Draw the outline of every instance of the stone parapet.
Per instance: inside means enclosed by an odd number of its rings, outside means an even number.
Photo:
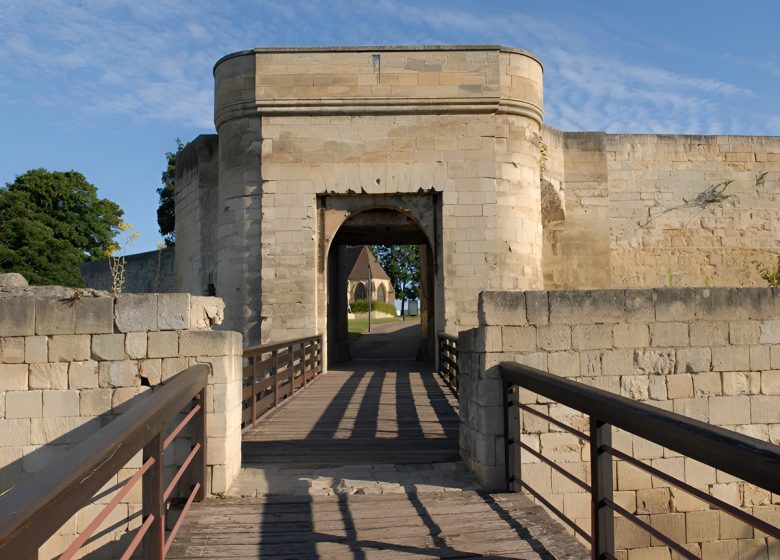
[[[53,461],[74,444],[93,434],[164,381],[196,363],[207,363],[212,367],[206,392],[208,489],[213,495],[226,491],[241,467],[241,405],[242,343],[240,333],[210,330],[212,326],[221,323],[223,304],[219,298],[191,296],[187,294],[130,294],[115,296],[87,290],[33,287],[0,292],[0,494]],[[92,509],[112,499],[118,485],[130,477],[141,464],[140,453],[104,489],[86,509]],[[43,547],[41,557],[48,557],[62,550],[82,527],[79,521],[70,522]],[[125,526],[110,528],[83,550],[107,552],[124,533]],[[170,476],[190,451],[186,441],[177,441],[166,457],[166,471]],[[115,513],[124,519],[140,508],[139,491],[132,491]],[[129,529],[136,527],[138,519],[130,517]]]
[[[780,290],[768,288],[683,288],[677,289],[538,292],[482,292],[479,303],[479,327],[459,334],[461,451],[464,460],[487,488],[498,489],[505,485],[504,468],[502,389],[497,364],[502,361],[514,361],[775,444],[780,442]],[[615,461],[615,499],[618,504],[675,537],[696,554],[728,547],[760,551],[762,559],[774,549],[764,536],[678,490],[620,461]],[[777,526],[780,522],[780,498],[669,450],[617,430],[612,437],[618,449]],[[524,412],[521,422],[522,441],[584,480],[589,480],[588,444]],[[590,528],[588,496],[526,452],[522,456],[522,478],[586,530]],[[587,418],[528,391],[520,391],[520,401],[578,429],[588,431]],[[646,549],[635,554],[656,553],[649,548],[660,545],[646,533],[635,531],[625,520],[616,519],[616,546],[621,550]]]

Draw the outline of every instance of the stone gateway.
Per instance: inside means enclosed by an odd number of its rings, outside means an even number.
[[[225,300],[225,328],[242,332],[246,344],[326,332],[331,355],[346,336],[346,246],[367,243],[414,243],[422,247],[422,349],[431,355],[436,331],[455,332],[478,325],[477,295],[482,291],[638,287],[763,285],[752,261],[773,262],[780,251],[780,137],[615,135],[598,132],[562,132],[543,125],[543,64],[529,52],[493,45],[461,46],[293,48],[262,48],[230,54],[214,66],[216,135],[200,136],[188,144],[177,160],[176,291],[217,295]]]

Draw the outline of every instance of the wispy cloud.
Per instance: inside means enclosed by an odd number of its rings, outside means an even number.
[[[694,72],[686,74],[628,59],[611,43],[607,32],[599,33],[598,22],[589,21],[580,28],[589,30],[585,36],[568,19],[543,17],[508,7],[499,10],[440,2],[315,0],[298,3],[275,0],[218,4],[204,0],[50,0],[39,4],[21,0],[7,0],[0,14],[0,28],[10,31],[0,37],[0,61],[7,70],[0,82],[0,98],[6,103],[58,103],[72,113],[91,115],[113,113],[143,120],[156,120],[210,129],[212,125],[212,65],[221,55],[257,45],[328,44],[471,43],[500,43],[529,49],[545,62],[547,122],[563,129],[598,129],[619,132],[722,132],[738,122],[742,131],[765,130],[766,122],[742,107],[757,95],[751,88]]]

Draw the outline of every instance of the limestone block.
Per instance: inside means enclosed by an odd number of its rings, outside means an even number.
[[[725,396],[721,397],[709,397],[709,418],[711,423],[720,426],[724,426],[751,423],[751,409],[753,406],[753,400],[761,397],[733,396]],[[759,420],[754,420],[754,423],[763,423]]]
[[[671,496],[669,488],[654,488],[650,489],[638,489],[636,493],[637,507],[637,513],[652,514],[669,513],[671,509]]]
[[[760,323],[760,331],[759,342],[762,344],[780,344],[780,319],[775,320],[764,321]]]
[[[704,397],[722,395],[723,391],[721,381],[721,374],[718,372],[703,372],[694,374],[692,376],[695,397]]]
[[[31,418],[31,444],[46,444],[55,441],[59,444],[66,444],[79,443],[100,429],[101,423],[99,419],[93,419],[82,417],[59,417],[55,418]]]
[[[544,456],[557,463],[561,463],[565,462],[572,463],[580,461],[582,445],[579,439],[572,434],[559,432],[554,433],[542,433],[540,436],[541,451]]]
[[[571,350],[571,326],[567,325],[547,325],[545,326],[540,326],[536,328],[537,333],[538,347],[540,350],[551,351]]]
[[[145,379],[150,386],[156,386],[162,381],[162,359],[147,359],[140,362],[140,373],[142,380]]]
[[[64,334],[73,334],[75,331],[75,308],[74,303],[66,300],[50,297],[52,298],[41,298],[35,299],[35,334],[43,335]]]
[[[112,393],[111,402],[111,406],[114,414],[121,414],[127,411],[131,407],[139,402],[139,396],[146,392],[150,387],[139,386],[137,387],[126,387],[114,389]]]
[[[241,336],[238,332],[224,331],[214,331],[210,332],[202,331],[182,331],[180,338],[180,354],[186,356],[217,356],[242,354],[242,345]]]
[[[677,321],[693,321],[697,319],[696,306],[699,290],[690,288],[665,288],[665,289],[654,289],[656,316],[656,320],[664,322]]]
[[[625,323],[623,324],[616,324],[613,329],[614,346],[617,348],[642,348],[650,345],[650,336],[648,324],[638,323]]]
[[[112,333],[114,326],[114,301],[113,297],[85,297],[75,301],[75,334],[97,334]]]
[[[627,349],[620,349],[616,350],[607,350],[603,352],[601,357],[602,367],[602,374],[608,376],[619,376],[632,375],[634,372],[634,351]]]
[[[651,375],[648,379],[648,395],[651,400],[658,401],[665,401],[668,397],[665,377],[663,376]]]
[[[685,543],[685,513],[666,513],[664,514],[658,514],[650,516],[650,522],[651,526],[663,534],[669,537],[676,542],[681,543]],[[654,546],[658,546],[664,544],[659,540],[653,537],[650,542]]]
[[[757,424],[771,424],[780,423],[780,396],[753,396],[749,398],[745,397],[732,397],[734,398],[747,399],[750,403],[750,422]],[[749,423],[746,421],[743,423]]]
[[[646,374],[667,375],[673,373],[675,366],[675,353],[671,351],[651,350],[636,350],[634,353],[634,362],[637,373]]]
[[[622,290],[599,290],[595,291],[572,291],[548,292],[550,315],[550,321],[555,324],[579,324],[586,316],[588,321],[594,323],[617,323],[624,322],[626,317],[626,293]]]
[[[536,350],[536,328],[532,326],[526,326],[522,327],[514,326],[505,326],[501,328],[502,341],[501,349],[506,352],[531,352]]]
[[[211,365],[211,372],[209,376],[209,384],[237,383],[241,380],[243,375],[242,366],[242,358],[238,355],[234,356],[202,357],[198,358],[197,362],[202,363],[207,363]]]
[[[763,506],[771,504],[771,493],[768,491],[750,484],[745,484],[743,490],[743,495],[741,504],[739,502],[735,505],[747,507]]]
[[[125,334],[125,352],[128,358],[134,360],[147,358],[147,333],[141,332],[133,332]]]
[[[210,386],[211,390],[207,392],[207,412],[212,413],[223,413],[241,405],[242,393],[240,385],[236,384],[216,384]]]
[[[60,362],[79,361],[89,359],[90,355],[90,336],[85,334],[78,335],[57,335],[49,337],[48,348],[49,358],[49,362]]]
[[[80,416],[79,391],[73,390],[61,390],[59,391],[43,391],[43,417],[76,416]]]
[[[48,336],[30,336],[25,338],[25,352],[24,361],[30,364],[48,362]]]
[[[190,323],[189,328],[194,329],[210,329],[214,326],[222,324],[224,316],[224,302],[221,298],[200,296],[191,296],[190,303]]]
[[[116,297],[115,310],[115,316],[116,326],[119,331],[123,333],[145,331],[153,331],[157,330],[157,317],[158,311],[157,294],[122,294]]]
[[[644,401],[648,399],[649,381],[648,376],[638,376],[624,376],[620,378],[621,386],[620,394],[633,400]]]
[[[479,293],[478,308],[479,323],[482,325],[498,325],[523,326],[528,324],[526,312],[525,296],[525,292],[486,292]]]
[[[29,390],[27,391],[9,391],[5,393],[6,409],[6,418],[12,419],[19,418],[30,418],[42,416],[42,391],[38,390]]]
[[[116,361],[100,362],[98,369],[98,382],[99,387],[104,388],[131,387],[140,385],[139,367],[136,361]]]
[[[771,346],[770,349],[770,365],[772,369],[780,369],[780,346]]]
[[[733,345],[754,345],[759,343],[759,323],[755,321],[733,321],[729,323],[729,342]]]
[[[768,371],[765,371],[760,374],[760,389],[762,394],[767,395],[780,395],[780,370],[772,370]]]
[[[179,355],[179,333],[175,331],[162,331],[158,332],[152,332],[148,333],[147,351],[149,358],[164,358],[175,357]]]
[[[162,359],[161,370],[162,381],[165,381],[189,367],[190,363],[187,357],[176,357],[174,358],[166,358]]]
[[[689,343],[688,323],[671,322],[669,323],[657,323],[650,325],[651,346],[656,347],[670,347],[687,346]]]
[[[762,538],[751,538],[747,539],[740,539],[737,541],[738,547],[738,556],[739,560],[774,560],[778,557],[776,553],[772,558],[768,557],[768,552],[767,541]],[[776,550],[780,550],[776,546]]]
[[[31,364],[29,367],[29,387],[32,389],[68,389],[68,363],[61,362],[59,363],[51,363]]]
[[[158,328],[163,331],[170,330],[177,330],[189,328],[191,307],[190,294],[184,293],[167,293],[163,294],[159,294],[157,299],[158,303]]]
[[[574,377],[580,375],[580,358],[578,353],[574,352],[552,352],[548,354],[548,371],[556,375],[563,377]]]
[[[708,399],[693,398],[689,399],[681,398],[673,401],[673,411],[682,415],[705,422],[709,422],[709,415],[710,411]]]
[[[0,391],[13,390],[28,390],[28,364],[0,364]]]
[[[702,372],[710,371],[712,368],[712,363],[711,350],[708,348],[680,348],[675,351],[676,362],[674,370],[678,374]]]
[[[718,371],[749,371],[750,367],[749,348],[741,346],[726,346],[724,347],[716,347],[712,348],[712,369]]]
[[[694,543],[712,541],[719,539],[719,511],[691,511],[686,514],[686,539],[688,543]]]
[[[224,437],[236,430],[240,430],[242,418],[242,411],[241,407],[233,407],[232,409],[221,413],[209,413],[207,419],[207,435],[210,437]]]
[[[737,558],[739,549],[737,540],[719,540],[721,541],[706,542],[702,542],[702,549],[701,560],[719,560],[733,558]]]
[[[761,390],[761,374],[757,372],[725,372],[722,374],[723,380],[723,395],[745,395],[758,394]]]
[[[549,312],[548,293],[545,291],[529,291],[525,293],[527,319],[530,324],[539,326],[548,324],[549,320]]]
[[[25,352],[25,337],[0,337],[0,363],[20,363],[24,362]]]
[[[729,336],[729,326],[727,322],[723,321],[699,321],[689,324],[690,336],[690,345],[696,347],[707,347],[728,345]]]
[[[753,530],[751,526],[736,520],[733,516],[726,512],[720,511],[720,523],[719,530],[721,539],[753,539]],[[742,503],[740,499],[737,504],[738,506]]]
[[[749,350],[750,369],[755,372],[771,369],[770,352],[770,347],[757,345],[758,346],[751,346]]]
[[[71,362],[68,366],[68,387],[71,389],[89,389],[98,387],[98,363],[91,360],[80,362]]]
[[[111,411],[112,401],[112,394],[113,390],[108,388],[101,389],[84,389],[79,392],[79,406],[80,416],[89,417],[99,416]]]
[[[3,457],[3,449],[12,446],[20,446],[29,445],[31,441],[30,422],[30,418],[24,418],[20,419],[0,419],[0,465],[4,466],[8,463],[2,463]],[[20,448],[20,455],[22,451]]]
[[[572,329],[572,348],[576,350],[608,349],[613,347],[612,332],[612,324],[603,324],[587,325],[574,325]]]
[[[667,387],[667,395],[669,399],[676,399],[689,398],[693,397],[693,387],[692,374],[675,374],[665,376]]]
[[[639,322],[649,323],[656,320],[655,301],[654,303],[655,294],[653,291],[642,289],[635,289],[633,290],[625,290],[625,309],[626,319],[628,323]]]
[[[125,346],[125,334],[97,334],[92,337],[91,359],[98,361],[117,361],[126,359]],[[86,359],[90,356],[86,358],[79,358],[82,360]]]
[[[627,519],[622,517],[616,516],[614,520],[614,525],[615,545],[616,549],[643,549],[650,546],[650,534],[645,531]],[[642,515],[638,517],[647,523],[651,518],[646,515]]]
[[[4,337],[19,336],[27,336],[35,334],[35,299],[28,297],[2,297],[0,300],[0,336]]]

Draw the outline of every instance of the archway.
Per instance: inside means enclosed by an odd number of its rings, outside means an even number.
[[[347,247],[375,244],[384,245],[416,245],[420,247],[420,333],[414,355],[420,360],[432,360],[435,346],[436,320],[436,254],[428,236],[418,221],[406,212],[396,207],[373,206],[368,208],[359,209],[343,217],[339,226],[333,233],[327,254],[327,325],[329,362],[348,361],[352,359],[348,342],[347,313]],[[381,291],[374,292],[372,299],[383,301],[387,299],[387,291],[383,286]]]
[[[366,287],[364,283],[358,282],[355,286],[353,292],[353,300],[366,300],[368,296]]]

